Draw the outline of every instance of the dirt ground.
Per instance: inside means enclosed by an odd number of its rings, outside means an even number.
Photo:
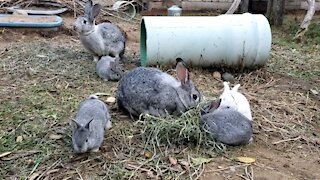
[[[64,19],[64,27],[56,32],[34,32],[12,29],[1,29],[0,34],[1,72],[0,82],[1,86],[0,99],[1,108],[0,117],[0,142],[0,153],[11,152],[12,154],[1,159],[0,178],[5,179],[31,178],[48,179],[125,179],[151,179],[160,178],[165,179],[186,178],[182,177],[169,178],[158,174],[166,174],[159,169],[153,169],[151,175],[144,165],[138,164],[129,168],[123,164],[139,161],[144,157],[132,157],[131,153],[139,154],[141,147],[127,148],[136,142],[130,140],[135,136],[133,131],[125,129],[130,127],[132,122],[126,115],[118,111],[115,107],[111,107],[112,115],[117,116],[110,136],[106,135],[100,154],[75,156],[70,145],[70,133],[68,136],[68,119],[73,115],[78,104],[83,98],[94,92],[103,92],[113,97],[117,86],[117,82],[104,82],[95,75],[90,56],[82,46],[78,37],[72,29],[74,18],[67,15]],[[194,176],[185,175],[191,179],[258,179],[263,180],[286,179],[320,179],[320,117],[319,113],[320,103],[320,53],[318,45],[312,44],[307,46],[299,45],[293,42],[284,42],[287,34],[280,29],[273,29],[273,41],[270,59],[265,67],[257,70],[236,75],[236,83],[242,83],[240,91],[244,93],[251,103],[253,116],[254,140],[250,145],[239,147],[228,147],[228,152],[212,157],[209,162],[202,165],[203,171]],[[135,67],[139,59],[139,24],[112,19],[126,34],[126,70]],[[221,93],[223,87],[221,81],[214,78],[212,69],[192,68],[192,79],[207,100],[216,97]],[[255,158],[255,163],[245,164],[234,159],[241,156]],[[32,54],[28,54],[27,46],[40,50]],[[180,156],[183,158],[195,155],[187,153]],[[51,134],[64,136],[62,138],[51,136]],[[62,61],[64,55],[71,59]],[[174,154],[179,161],[179,152]],[[29,106],[37,110],[28,111]],[[319,16],[315,21],[319,24]],[[59,57],[52,57],[59,53]],[[21,136],[23,140],[17,140]],[[20,62],[22,57],[25,61]],[[39,59],[30,60],[35,57]],[[19,69],[23,67],[28,69]]]

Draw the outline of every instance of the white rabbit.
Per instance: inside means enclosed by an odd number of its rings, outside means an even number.
[[[229,107],[236,110],[242,114],[246,117],[251,121],[252,121],[252,118],[250,106],[248,101],[244,95],[237,91],[239,90],[240,84],[235,85],[231,90],[228,84],[228,82],[223,82],[224,88],[224,90],[220,97],[221,101],[221,105],[219,105],[223,108],[227,108]]]
[[[205,107],[203,112],[201,114],[201,119],[203,130],[209,134],[213,138],[225,144],[236,146],[248,144],[253,140],[252,136],[253,132],[252,127],[252,122],[241,113],[231,107],[221,107],[221,98],[213,101],[209,106]]]

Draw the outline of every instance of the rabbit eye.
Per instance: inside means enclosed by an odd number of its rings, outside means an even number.
[[[193,94],[192,97],[195,101],[196,100],[198,99],[198,96],[195,94]]]
[[[88,22],[85,20],[83,20],[83,24],[86,24]]]

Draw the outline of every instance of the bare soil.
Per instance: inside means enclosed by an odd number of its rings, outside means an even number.
[[[242,147],[230,147],[227,154],[216,157],[209,163],[205,164],[204,172],[200,178],[204,180],[217,179],[249,179],[268,180],[281,179],[285,180],[290,179],[320,179],[320,158],[319,154],[320,148],[320,114],[319,116],[320,100],[319,95],[310,93],[310,89],[319,88],[320,78],[314,77],[309,79],[292,77],[277,70],[272,71],[268,66],[261,68],[261,69],[242,74],[237,74],[236,81],[242,84],[240,91],[246,95],[252,105],[254,134],[254,140],[252,144]],[[72,46],[77,43],[77,47],[81,47],[79,39],[72,30],[73,17],[64,17],[64,26],[59,32],[28,32],[10,29],[2,29],[0,37],[0,53],[3,54],[14,43],[31,41],[36,42],[40,40],[50,41],[56,44]],[[112,18],[112,22],[118,25],[126,34],[127,39],[125,56],[131,63],[126,64],[127,69],[135,67],[139,57],[139,24],[121,21]],[[211,69],[192,68],[192,79],[207,99],[213,98],[217,96],[221,93],[223,87],[221,81],[214,79]],[[273,44],[272,55],[270,62],[277,61],[285,61],[292,54],[278,44]],[[101,155],[105,158],[110,159],[117,145],[117,138],[106,138],[103,146]],[[232,158],[243,156],[255,158],[256,162],[250,165],[237,162]],[[17,91],[14,96],[19,96],[19,90],[14,87],[10,88],[9,80],[3,77],[0,82],[2,87],[6,87],[8,91]],[[94,176],[91,171],[83,174],[84,179]],[[0,102],[8,100],[9,97],[1,93]],[[309,58],[320,57],[319,51]],[[87,87],[85,81],[83,85],[79,90],[93,87]],[[115,91],[116,85],[112,84],[112,88],[111,93]],[[67,170],[58,172],[66,173],[66,177],[69,177]],[[300,52],[299,57],[305,57],[304,53]],[[60,82],[62,87],[68,85]],[[74,156],[70,163],[76,161]],[[54,91],[51,96],[56,96]],[[104,163],[94,160],[99,164]],[[282,56],[285,59],[277,59]],[[81,155],[78,159],[84,158]],[[83,48],[81,51],[86,52]],[[124,117],[123,113],[120,117]]]

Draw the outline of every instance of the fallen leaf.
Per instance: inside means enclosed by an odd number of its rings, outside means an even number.
[[[108,104],[112,104],[116,102],[116,98],[114,97],[108,97],[106,100],[107,105]]]
[[[255,158],[245,157],[237,157],[236,160],[243,163],[251,163],[255,162]]]
[[[52,169],[54,170],[50,170],[45,174],[47,175],[51,175],[49,174],[55,173],[60,171],[60,169]]]
[[[177,159],[173,157],[169,156],[169,160],[172,166],[173,164],[173,166],[177,165]]]
[[[145,151],[147,152],[144,152],[144,156],[149,159],[153,156],[153,153],[149,151]]]
[[[23,137],[22,136],[18,136],[16,139],[16,140],[17,143],[21,143],[23,139]]]
[[[36,172],[34,173],[33,174],[29,176],[28,180],[33,180],[37,178],[40,174]]]
[[[17,152],[11,156],[9,157],[2,157],[1,159],[5,161],[8,161],[17,159],[23,157],[29,156],[40,152],[41,151],[28,151],[26,152]]]
[[[57,140],[62,138],[64,136],[55,134],[50,134],[49,137],[50,139]]]
[[[319,92],[313,89],[310,89],[311,93],[314,95],[318,95],[319,93]]]
[[[0,158],[4,157],[12,153],[10,152],[5,152],[1,154],[0,153]]]
[[[198,158],[190,158],[192,159],[192,163],[195,165],[202,165],[200,164],[208,163],[214,159],[210,158],[206,158],[200,157]]]

